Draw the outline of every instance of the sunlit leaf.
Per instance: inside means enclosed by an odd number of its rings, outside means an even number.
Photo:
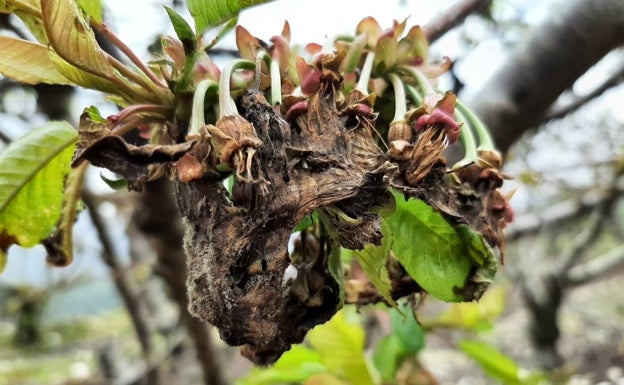
[[[386,266],[388,256],[392,242],[392,233],[386,222],[382,220],[382,224],[381,228],[383,236],[381,245],[368,244],[361,250],[355,250],[353,253],[357,259],[360,265],[366,274],[367,278],[372,282],[379,292],[393,307],[397,305],[391,297],[391,281]]]
[[[318,221],[318,215],[316,211],[315,211],[305,217],[298,223],[293,231],[295,232],[298,231],[302,231],[307,229],[312,226],[313,226],[314,223]]]
[[[97,23],[102,23],[103,19],[102,20],[103,0],[75,0],[81,9],[91,18]]]
[[[69,174],[71,160],[78,134],[67,122],[49,122],[48,124],[33,130],[9,145],[0,155],[0,244],[5,251],[12,243],[28,247],[36,245],[48,236],[54,229],[61,215],[65,177]]]
[[[109,81],[75,67],[60,57],[53,51],[49,50],[49,57],[56,67],[59,73],[73,83],[80,86],[91,89],[102,91],[106,93],[117,94],[121,93],[118,86]]]
[[[475,340],[464,340],[459,342],[459,348],[467,355],[478,363],[488,375],[493,377],[501,381],[507,385],[511,385],[522,384],[522,380],[519,376],[519,366],[510,358],[491,345],[487,343]]]
[[[304,385],[351,385],[351,384],[343,381],[338,378],[330,373],[325,372],[323,373],[319,373],[312,376],[302,383]]]
[[[272,0],[230,0],[226,1],[220,0],[187,0],[187,5],[189,10],[195,21],[196,31],[199,35],[208,28],[213,27],[237,15],[242,10],[246,8],[271,1]]]
[[[195,34],[190,26],[183,17],[170,7],[164,6],[165,9],[170,19],[175,32],[178,38],[182,43],[184,47],[185,52],[188,54],[196,50],[196,38]]]
[[[0,247],[0,272],[1,274],[4,270],[6,266],[7,259],[6,258],[6,253]]]
[[[386,219],[392,231],[394,241],[392,249],[399,260],[406,270],[418,284],[435,297],[447,301],[463,301],[463,296],[458,292],[462,290],[470,274],[473,263],[466,246],[456,231],[439,213],[422,201],[414,199],[406,201],[400,194],[395,194],[396,204],[396,212]]]
[[[41,17],[41,9],[38,0],[5,0],[0,2],[0,12],[5,13],[12,13],[18,11],[30,14],[34,16]]]
[[[449,328],[466,330],[471,331],[484,331],[492,328],[492,321],[501,314],[504,307],[506,294],[505,288],[501,286],[497,286],[489,289],[478,302],[456,303],[452,305],[435,318],[425,319],[421,319],[422,326],[428,329],[441,328]]]
[[[32,84],[44,83],[51,84],[59,84],[70,85],[72,83],[60,73],[48,55],[48,48],[44,45],[6,36],[0,36],[0,51],[3,53],[0,56],[0,73],[5,76],[23,83]]]
[[[327,367],[328,371],[340,379],[345,380],[352,384],[365,385],[372,385],[373,381],[366,362],[364,354],[364,341],[365,335],[363,327],[357,323],[351,323],[347,321],[348,310],[341,310],[330,321],[322,325],[317,326],[308,333],[308,341],[312,346],[321,356],[323,364]]]
[[[245,378],[236,381],[236,385],[272,385],[278,383],[299,383],[304,381],[314,374],[326,372],[327,368],[322,363],[321,355],[315,351],[302,345],[293,345],[291,349],[283,354],[277,362],[271,368],[266,368],[254,367]]]
[[[108,55],[101,49],[96,41],[94,33],[90,26],[83,16],[74,0],[41,0],[41,7],[45,29],[51,45],[58,54],[69,63],[85,71],[101,77],[109,78],[115,75]]]

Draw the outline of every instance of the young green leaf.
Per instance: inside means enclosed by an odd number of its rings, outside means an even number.
[[[100,174],[100,178],[111,188],[114,190],[120,190],[128,187],[128,181],[122,178],[118,179],[112,179],[108,178],[102,174]]]
[[[50,122],[45,125],[31,131],[26,135],[10,144],[0,155],[0,247],[5,250],[13,243],[28,247],[38,244],[52,232],[60,217],[63,199],[64,180],[69,172],[71,160],[78,135],[71,125],[65,122]]]
[[[380,339],[373,353],[373,362],[381,377],[384,381],[391,382],[395,380],[397,371],[406,354],[404,347],[399,338],[396,334],[390,334]]]
[[[323,365],[321,355],[317,352],[309,348],[302,345],[293,345],[291,349],[283,354],[277,362],[271,368],[264,368],[254,367],[245,378],[236,381],[236,385],[272,385],[278,383],[301,383],[311,376],[315,374],[326,372],[327,368]]]
[[[424,333],[418,322],[415,318],[412,310],[404,302],[400,308],[401,312],[396,309],[390,309],[390,316],[393,334],[397,335],[404,349],[407,354],[417,354],[425,345]]]
[[[172,23],[175,32],[177,36],[183,44],[184,50],[187,55],[195,51],[197,47],[195,34],[192,29],[183,17],[170,7],[164,6],[165,9]]]
[[[74,0],[41,0],[41,8],[46,32],[52,47],[61,57],[71,64],[87,72],[103,78],[112,78],[115,73],[108,55],[101,49],[96,41],[94,33],[90,26],[83,16]]]
[[[0,248],[0,272],[1,274],[6,266],[7,259],[6,261],[6,255],[1,246]]]
[[[81,9],[94,21],[99,24],[103,21],[102,17],[103,1],[101,0],[75,0]]]
[[[330,373],[341,379],[347,380],[350,384],[367,385],[373,385],[373,380],[367,365],[364,354],[364,330],[360,324],[347,322],[347,309],[337,312],[330,321],[322,325],[317,326],[308,333],[308,340],[312,347],[321,355],[323,364],[325,365]]]
[[[394,214],[387,218],[394,240],[392,248],[395,254],[408,273],[422,287],[428,292],[439,299],[447,301],[461,301],[465,298],[459,293],[464,287],[471,271],[473,263],[472,259],[466,250],[466,246],[454,227],[449,224],[439,213],[422,201],[414,199],[406,200],[399,194],[395,194],[396,204],[396,210]]]
[[[56,53],[52,51],[48,52],[51,61],[53,62],[60,74],[73,83],[86,88],[97,90],[107,93],[119,95],[123,95],[118,86],[109,81],[78,68],[67,62]],[[129,96],[126,100],[132,100]]]
[[[519,376],[519,366],[510,358],[491,345],[487,343],[475,340],[463,340],[459,342],[459,348],[467,355],[478,363],[488,375],[493,377],[501,381],[505,384],[510,385],[522,384],[522,380]]]
[[[23,83],[32,84],[42,83],[71,85],[72,83],[60,73],[48,55],[48,48],[44,45],[6,36],[0,36],[0,50],[3,54],[0,57],[0,74]]]
[[[386,266],[388,256],[392,242],[392,233],[386,222],[382,219],[381,228],[383,236],[381,245],[368,244],[361,250],[352,251],[369,280],[370,280],[387,302],[396,308],[396,304],[391,297],[391,281]]]
[[[217,0],[187,0],[187,5],[189,10],[195,21],[196,33],[201,34],[208,28],[213,27],[237,15],[242,10],[249,7],[267,2],[272,0],[231,0],[227,1]]]

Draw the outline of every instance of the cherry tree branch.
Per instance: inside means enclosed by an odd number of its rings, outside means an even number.
[[[423,31],[430,45],[448,32],[463,22],[465,18],[471,14],[484,9],[491,5],[492,0],[464,0],[459,2],[447,10],[439,14],[423,27]]]
[[[619,85],[624,82],[624,67],[613,74],[601,84],[589,93],[577,98],[572,102],[557,109],[553,109],[547,115],[545,119],[547,121],[557,120],[562,118],[577,110],[590,101],[602,95],[606,91]]]

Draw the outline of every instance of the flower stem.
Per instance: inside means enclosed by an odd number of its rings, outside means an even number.
[[[458,99],[456,102],[456,109],[464,116],[466,120],[475,131],[479,142],[478,150],[487,150],[494,151],[496,150],[495,146],[488,129],[480,119],[462,103]]]
[[[477,160],[478,156],[477,154],[477,150],[470,122],[467,120],[462,112],[456,109],[455,114],[456,120],[461,123],[463,123],[463,127],[460,131],[460,135],[459,139],[464,149],[465,154],[462,160],[458,161],[453,167],[454,169],[463,167]]]
[[[369,51],[366,57],[362,68],[360,77],[357,84],[356,89],[363,93],[363,94],[368,95],[368,85],[372,71],[374,62],[375,54],[373,51]]]
[[[255,70],[255,63],[244,59],[236,59],[229,62],[223,69],[219,83],[219,118],[232,115],[238,115],[238,111],[230,93],[230,83],[232,74],[237,68]]]
[[[270,65],[271,87],[271,105],[275,106],[282,103],[281,84],[281,76],[279,64],[278,60],[272,60]]]
[[[204,108],[205,96],[206,92],[212,87],[217,87],[218,83],[211,79],[204,79],[197,85],[194,93],[193,100],[190,124],[188,135],[198,135],[200,130],[205,124]]]
[[[407,112],[407,106],[405,92],[405,88],[401,80],[397,74],[391,73],[389,77],[393,87],[395,96],[395,114],[393,120],[394,122],[401,121],[405,120],[405,116]]]
[[[401,69],[405,71],[414,77],[418,86],[420,87],[423,92],[425,96],[430,94],[437,93],[434,89],[428,79],[421,71],[416,68],[409,66],[401,66]]]

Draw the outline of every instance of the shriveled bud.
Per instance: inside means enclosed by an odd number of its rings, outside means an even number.
[[[262,145],[262,141],[257,136],[253,125],[248,121],[239,115],[230,115],[222,117],[218,120],[215,126],[210,125],[206,127],[213,138],[213,144],[217,153],[220,158],[221,162],[225,163],[229,165],[233,165],[233,157],[234,153],[244,147],[258,148]]]

